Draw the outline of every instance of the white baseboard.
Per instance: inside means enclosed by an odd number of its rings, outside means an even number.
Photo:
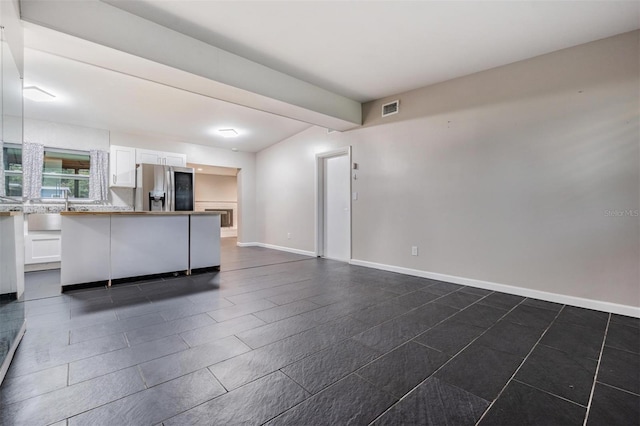
[[[566,295],[559,294],[526,288],[455,276],[407,268],[353,259],[349,262],[354,265],[393,272],[425,278],[454,283],[478,288],[507,293],[520,296],[544,300],[557,303],[564,304],[639,318],[640,318],[640,307],[631,306]]]
[[[244,243],[238,242],[236,246],[243,247],[250,247],[252,246],[257,247],[261,247],[271,249],[288,252],[312,257],[316,257],[315,252],[302,250],[291,248],[280,246],[269,244],[254,242]]]

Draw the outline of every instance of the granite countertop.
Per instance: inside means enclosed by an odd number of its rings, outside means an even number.
[[[63,211],[59,213],[64,216],[96,215],[124,215],[139,216],[162,215],[168,216],[187,215],[220,215],[220,212],[204,211],[173,211],[169,212],[163,211]]]

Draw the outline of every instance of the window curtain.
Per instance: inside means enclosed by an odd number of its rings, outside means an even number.
[[[108,152],[97,150],[90,150],[90,167],[89,190],[89,198],[98,201],[108,201]]]
[[[44,149],[44,145],[35,143],[24,142],[22,146],[23,190],[23,197],[28,200],[38,199],[41,198],[42,181],[43,173]]]
[[[6,196],[5,187],[5,176],[4,170],[3,149],[3,143],[4,142],[0,141],[0,196]]]

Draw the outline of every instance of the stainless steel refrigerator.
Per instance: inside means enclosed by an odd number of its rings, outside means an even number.
[[[135,198],[135,211],[194,211],[194,168],[188,168],[149,164],[137,164]]]

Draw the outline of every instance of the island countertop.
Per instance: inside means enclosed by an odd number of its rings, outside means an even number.
[[[219,215],[223,213],[216,211],[64,211],[59,213],[64,216],[94,215],[136,215],[145,216],[152,215],[169,216],[192,215]]]

